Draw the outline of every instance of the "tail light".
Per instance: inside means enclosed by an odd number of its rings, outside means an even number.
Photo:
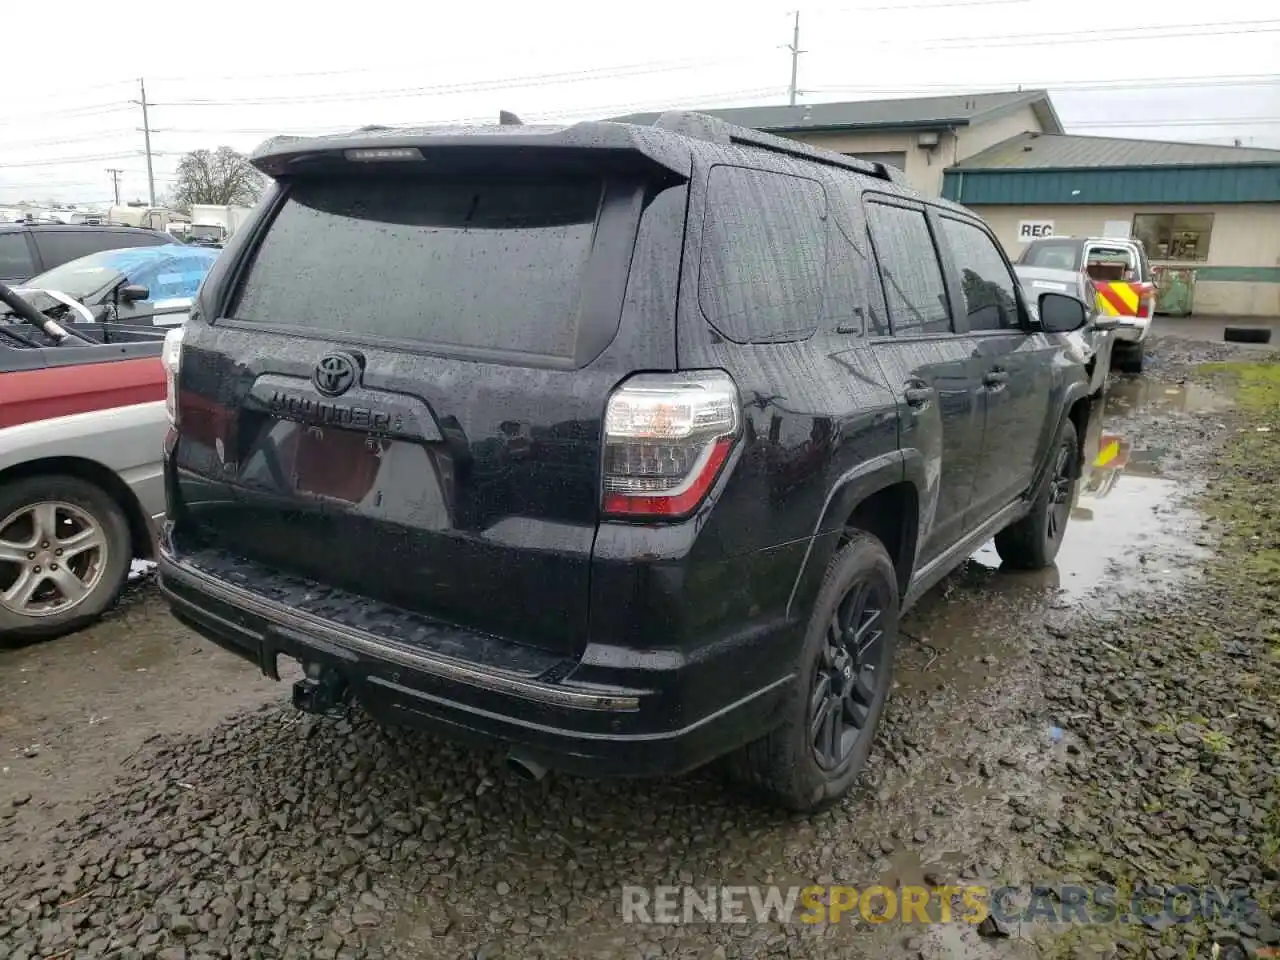
[[[1139,302],[1137,316],[1141,318],[1148,318],[1152,316],[1156,291],[1156,287],[1154,283],[1144,282],[1133,285],[1139,297]]]
[[[166,409],[171,426],[177,426],[177,389],[181,358],[181,350],[184,332],[184,327],[176,327],[166,333],[161,355],[161,360],[165,371],[166,387]]]
[[[732,451],[741,431],[740,399],[732,378],[721,371],[703,371],[677,374],[641,374],[633,376],[615,390],[606,405],[602,505],[605,514],[634,518],[677,518],[692,512],[705,498]]]

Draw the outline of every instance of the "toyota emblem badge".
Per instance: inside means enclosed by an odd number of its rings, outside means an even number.
[[[330,397],[335,397],[344,393],[355,383],[357,367],[355,360],[347,354],[336,353],[327,355],[319,361],[313,375],[313,381],[316,388],[321,394]]]

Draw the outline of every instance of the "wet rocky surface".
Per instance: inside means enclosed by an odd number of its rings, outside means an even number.
[[[54,643],[0,651],[0,960],[63,957],[469,957],[782,957],[965,958],[1264,956],[1280,925],[1280,496],[1265,428],[1280,424],[1262,389],[1237,409],[1235,382],[1194,365],[1260,355],[1255,351],[1169,340],[1157,342],[1146,376],[1114,380],[1100,432],[1086,440],[1090,463],[1057,568],[1028,575],[1003,572],[989,547],[944,582],[907,618],[895,662],[896,684],[875,751],[855,792],[836,809],[810,819],[777,815],[731,793],[713,770],[655,783],[594,782],[553,776],[533,786],[516,781],[495,753],[469,751],[414,732],[379,729],[357,711],[342,719],[302,717],[287,706],[287,690],[171,622],[144,576],[106,622]],[[853,912],[840,923],[621,924],[622,886],[805,885],[1051,885],[1129,884],[1245,886],[1263,905],[1249,920],[1096,926],[1006,922],[915,925],[870,922]]]

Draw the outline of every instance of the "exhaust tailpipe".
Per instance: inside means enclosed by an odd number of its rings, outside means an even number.
[[[513,754],[509,754],[506,759],[506,765],[517,777],[526,782],[532,783],[540,781],[545,777],[547,770],[543,765],[528,758]]]

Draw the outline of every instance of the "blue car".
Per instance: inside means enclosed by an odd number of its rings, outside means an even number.
[[[101,251],[66,263],[34,277],[15,290],[42,312],[58,320],[73,323],[113,322],[175,327],[185,321],[199,286],[217,258],[219,250],[175,244]]]

